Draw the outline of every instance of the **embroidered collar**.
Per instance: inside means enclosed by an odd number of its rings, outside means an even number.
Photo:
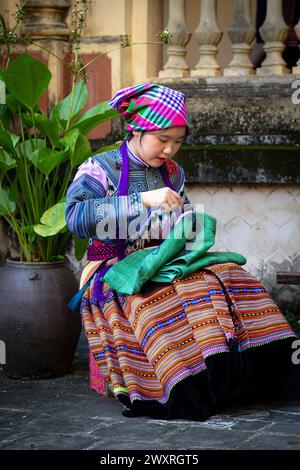
[[[132,151],[129,147],[128,142],[129,142],[128,140],[126,141],[127,149],[130,160],[138,166],[144,168],[149,168],[149,165],[133,153]]]

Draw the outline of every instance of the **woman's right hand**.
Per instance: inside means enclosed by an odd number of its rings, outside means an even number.
[[[170,211],[174,209],[179,205],[183,210],[184,204],[183,200],[177,192],[168,187],[158,188],[160,189],[150,191],[146,191],[141,193],[143,205],[146,207],[155,208],[160,208],[164,211]]]

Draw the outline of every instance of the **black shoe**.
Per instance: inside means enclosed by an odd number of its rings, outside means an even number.
[[[141,414],[140,414],[136,411],[130,409],[126,409],[122,411],[122,415],[129,418],[133,418],[139,416],[141,416]]]

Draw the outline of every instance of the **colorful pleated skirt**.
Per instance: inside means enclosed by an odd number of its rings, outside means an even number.
[[[97,270],[83,295],[80,309],[90,351],[90,373],[91,387],[99,394],[119,400],[125,407],[123,414],[130,416],[142,415],[155,418],[204,420],[221,409],[224,404],[240,402],[244,400],[285,394],[299,398],[300,368],[292,359],[296,336],[284,316],[262,284],[252,275],[236,263],[212,264],[184,278],[174,280],[170,283],[147,282],[139,294],[123,295],[113,290],[108,284],[104,283],[103,290],[105,301],[101,308],[94,287]],[[117,259],[109,260],[106,264],[114,264]]]

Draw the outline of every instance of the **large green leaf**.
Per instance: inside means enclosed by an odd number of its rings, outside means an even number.
[[[65,217],[66,203],[57,203],[46,211],[43,215],[41,219],[41,224],[35,225],[33,230],[38,234],[44,237],[51,236],[56,234],[65,228],[66,224]]]
[[[67,122],[70,116],[71,119],[71,122],[77,117],[79,113],[87,103],[88,95],[87,88],[85,83],[82,79],[81,81],[77,83],[75,87],[73,103],[72,102],[72,92],[54,107],[51,112],[50,119],[57,122],[61,126],[62,130],[66,128]],[[71,103],[72,103],[72,107],[71,117],[70,115]]]
[[[18,106],[19,102],[18,101],[12,94],[8,93],[6,96],[6,104],[9,110],[12,114],[18,114]],[[22,108],[25,110],[27,109],[22,105],[21,110]]]
[[[0,146],[4,147],[4,148],[9,150],[13,150],[14,146],[13,141],[9,132],[5,130],[1,129],[0,130]]]
[[[70,159],[72,168],[73,168],[79,165],[92,155],[91,147],[89,141],[86,136],[82,135],[79,130],[75,128],[68,131],[64,137],[59,141],[63,144],[69,146],[70,150]]]
[[[5,74],[5,80],[6,86],[10,92],[17,100],[28,108],[32,110],[47,89],[51,78],[51,73],[47,67],[42,62],[27,54],[22,54],[10,62]]]
[[[21,136],[16,134],[10,133],[11,138],[13,143],[13,145],[15,148],[18,142],[19,142],[21,137],[19,137]]]
[[[0,186],[0,216],[12,214],[16,209],[16,201],[12,200],[11,197],[9,188],[5,188]]]
[[[105,101],[93,107],[87,111],[73,124],[72,128],[78,128],[82,134],[86,134],[85,135],[98,125],[106,121],[114,118],[119,117],[120,114],[114,109],[109,106],[108,101]]]
[[[57,142],[58,142],[60,130],[57,122],[49,119],[46,115],[42,114],[34,113],[34,119],[36,127],[41,131],[43,135],[49,138],[53,146],[56,146]],[[29,115],[23,114],[22,117],[24,122],[31,127],[33,127],[33,118]]]
[[[9,132],[3,129],[0,129],[0,146],[10,151],[14,151],[14,149],[20,139],[20,136],[17,135]]]
[[[74,236],[75,252],[75,256],[78,262],[79,261],[83,258],[87,248],[88,239],[81,239],[76,236]]]
[[[45,144],[44,140],[41,139],[33,140],[28,139],[23,142],[19,142],[17,146],[16,147],[16,151],[19,157],[25,154],[27,158],[31,155],[32,152],[38,148],[45,148]]]
[[[13,158],[11,156],[6,150],[2,149],[0,149],[0,165],[1,169],[5,171],[5,172],[12,168],[14,168],[16,165],[16,160]]]
[[[52,149],[46,148],[41,148],[36,150],[28,155],[28,159],[44,174],[47,176],[58,166],[67,158],[68,153],[68,149],[61,151],[56,151]]]

